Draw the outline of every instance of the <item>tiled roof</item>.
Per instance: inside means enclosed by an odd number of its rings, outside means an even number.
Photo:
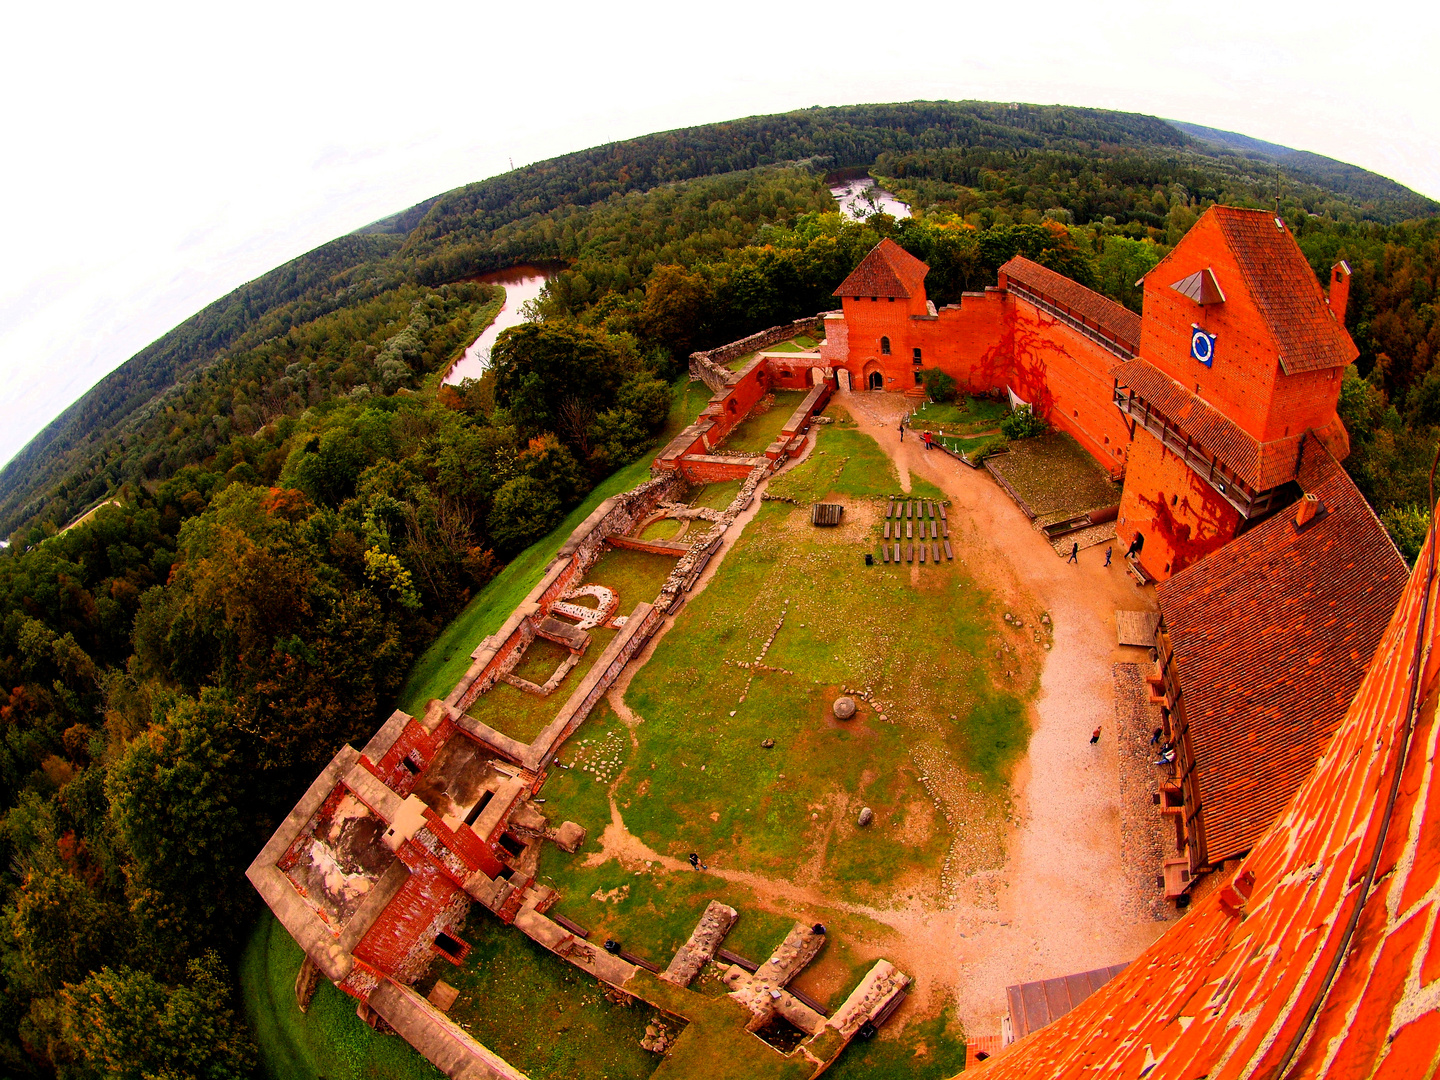
[[[1295,528],[1293,509],[1280,513],[1158,586],[1159,605],[1171,644],[1197,775],[1204,862],[1215,863],[1250,850],[1307,775],[1346,711],[1404,586],[1407,569],[1380,522],[1343,470],[1312,435],[1303,442],[1298,480],[1303,491],[1316,495],[1325,509],[1304,528]]]
[[[1107,331],[1121,342],[1129,346],[1132,352],[1138,351],[1141,337],[1141,316],[1067,277],[1022,256],[1015,256],[998,270],[1001,276],[1024,286],[1057,304],[1097,328]]]
[[[1300,435],[1263,444],[1219,411],[1144,360],[1134,360],[1112,367],[1111,374],[1123,389],[1128,387],[1151,404],[1208,456],[1218,458],[1221,464],[1256,492],[1263,492],[1293,479],[1297,469]]]
[[[1435,995],[1440,929],[1432,915],[1440,896],[1440,780],[1434,748],[1440,653],[1423,653],[1415,670],[1416,645],[1435,639],[1440,612],[1427,572],[1428,544],[1362,683],[1333,738],[1291,801],[1231,878],[1198,902],[1120,974],[1069,1013],[976,1068],[975,1080],[1088,1080],[1098,1077],[1192,1080],[1197,1077],[1302,1077],[1332,1080],[1430,1075],[1440,1057],[1440,1018]],[[1407,740],[1412,688],[1418,684],[1414,730]],[[1372,888],[1364,889],[1373,859],[1380,860]]]
[[[1358,349],[1332,313],[1312,269],[1288,231],[1276,225],[1273,213],[1218,205],[1212,210],[1250,291],[1275,338],[1282,369],[1286,375],[1345,366],[1358,357]]]
[[[887,237],[874,247],[835,291],[832,295],[857,297],[862,296],[908,298],[922,290],[928,266]]]

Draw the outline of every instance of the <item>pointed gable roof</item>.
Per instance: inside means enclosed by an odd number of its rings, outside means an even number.
[[[923,281],[930,268],[889,238],[885,238],[870,251],[832,295],[843,297],[858,297],[863,296],[909,298],[923,292]]]
[[[1270,212],[1217,205],[1210,209],[1239,266],[1247,288],[1273,335],[1282,371],[1288,375],[1340,367],[1350,364],[1358,355],[1358,350],[1334,315],[1309,264],[1289,231]]]

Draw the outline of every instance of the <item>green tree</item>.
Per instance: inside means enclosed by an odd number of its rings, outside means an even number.
[[[497,493],[488,521],[489,531],[499,550],[508,555],[513,555],[553,529],[564,513],[557,494],[540,481],[530,476],[520,476],[506,483]]]
[[[202,943],[228,939],[235,933],[249,898],[234,886],[252,852],[246,763],[234,703],[220,690],[206,687],[198,700],[184,696],[170,702],[161,721],[131,742],[109,770],[106,785],[115,832],[131,858],[127,868],[132,909],[147,946],[156,955],[185,956],[199,952]]]
[[[956,380],[937,367],[920,371],[923,384],[929,399],[935,402],[950,402],[956,397],[957,385]]]
[[[13,905],[6,913],[7,928],[16,948],[7,952],[6,979],[40,996],[58,991],[64,983],[78,983],[116,952],[118,936],[123,920],[86,885],[66,870],[57,868],[30,872],[15,896]]]
[[[620,351],[604,334],[570,322],[527,323],[502,331],[490,355],[496,375],[496,402],[508,409],[523,433],[530,435],[559,430],[562,405],[570,397],[586,402],[598,412],[610,407],[626,376]]]
[[[105,968],[59,994],[53,1006],[39,1010],[37,1027],[48,1030],[50,1047],[63,1080],[248,1080],[254,1067],[256,1050],[228,1004],[228,978],[218,955],[212,951],[187,965],[188,984],[168,986],[145,972],[127,968]]]
[[[702,276],[678,265],[668,264],[655,267],[646,285],[644,303],[640,317],[641,326],[646,334],[665,345],[678,358],[687,357],[694,347],[695,336],[704,324],[712,301],[710,285]]]

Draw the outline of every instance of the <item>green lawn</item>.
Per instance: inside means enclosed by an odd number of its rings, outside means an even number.
[[[726,510],[738,495],[742,484],[740,479],[720,482],[710,483],[699,488],[693,493],[690,502],[691,507],[705,507],[720,510]]]
[[[469,668],[472,652],[482,639],[499,628],[531,589],[572,531],[605,499],[636,486],[648,478],[653,455],[649,450],[635,462],[617,471],[595,488],[551,533],[522,552],[482,589],[415,662],[400,693],[397,706],[413,715],[422,713],[431,698],[444,698]],[[703,383],[692,383],[684,375],[676,381],[671,413],[657,444],[661,446],[697,417],[711,395]]]
[[[577,821],[591,832],[585,851],[594,852],[609,816],[608,787],[618,779],[615,797],[628,829],[660,853],[682,858],[693,849],[717,864],[789,879],[800,861],[817,860],[826,887],[839,898],[876,903],[935,890],[940,864],[954,836],[922,786],[920,761],[951,760],[976,784],[974,831],[1000,832],[1005,779],[1029,738],[1024,702],[1032,684],[1028,675],[999,683],[985,658],[998,648],[995,604],[957,562],[925,567],[916,585],[895,568],[862,566],[880,526],[853,521],[834,530],[813,530],[806,509],[772,501],[762,507],[704,592],[692,599],[626,692],[626,701],[645,721],[628,732],[607,707],[597,708],[572,744],[578,769],[553,773],[544,790],[552,817]],[[631,949],[664,965],[712,896],[746,911],[729,946],[762,960],[796,915],[784,911],[769,921],[746,909],[746,892],[708,876],[641,871],[546,850],[541,871],[562,892],[561,911],[626,942]],[[816,453],[771,488],[851,500],[855,515],[873,514],[864,498],[892,492],[897,484],[874,441],[854,430],[826,428]],[[842,724],[829,717],[830,704],[843,688],[873,688],[886,714],[863,704],[858,719]],[[778,672],[749,669],[783,612],[786,620],[764,660]],[[877,827],[860,831],[851,824],[859,804],[873,808]]]
[[[275,1080],[439,1080],[443,1075],[399,1037],[379,1035],[356,1016],[356,1002],[323,978],[307,1013],[301,1013],[295,1001],[294,984],[303,953],[272,914],[267,912],[261,917],[244,951],[239,972],[244,1007],[259,1051],[263,1074]]]
[[[795,410],[805,399],[807,392],[778,390],[772,392],[773,403],[767,408],[763,401],[727,435],[722,444],[725,450],[762,452],[779,437],[782,429]]]
[[[997,428],[1008,412],[1008,406],[1003,403],[969,397],[962,402],[948,403],[925,403],[913,414],[908,424],[915,430],[943,431],[955,435],[968,435]]]
[[[900,490],[898,477],[890,460],[871,437],[841,422],[824,429],[807,462],[770,482],[769,491],[805,503],[820,501],[829,493],[855,497],[875,497],[897,494]],[[937,486],[912,475],[912,495],[917,498],[944,499],[944,494]],[[843,410],[835,413],[837,421]]]
[[[472,947],[463,968],[437,961],[421,988],[426,989],[438,976],[461,992],[449,1015],[477,1039],[535,1080],[568,1080],[593,1077],[597,1080],[642,1080],[654,1071],[661,1058],[638,1045],[657,1011],[642,1003],[627,1007],[608,1000],[603,985],[497,919],[480,905],[473,905],[462,936]]]
[[[672,518],[663,518],[649,524],[642,532],[640,538],[646,540],[666,540],[674,538],[680,531],[682,526],[681,522]]]
[[[618,615],[628,615],[639,602],[651,603],[657,598],[661,587],[674,569],[678,560],[674,557],[621,548],[612,548],[600,557],[585,577],[585,581],[606,586],[614,591],[619,598]]]
[[[477,699],[467,711],[470,716],[509,736],[527,744],[533,741],[549,723],[596,662],[618,631],[604,627],[590,629],[591,642],[579,662],[565,677],[554,692],[547,696],[533,694],[500,681]],[[537,638],[517,668],[516,675],[542,685],[553,673],[560,660],[551,653],[566,655],[569,651]],[[532,662],[530,655],[540,645],[537,659]]]

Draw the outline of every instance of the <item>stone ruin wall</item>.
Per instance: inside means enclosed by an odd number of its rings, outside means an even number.
[[[476,661],[445,701],[462,712],[516,666],[533,639],[538,622],[548,615],[551,605],[568,594],[596,562],[611,536],[628,532],[678,487],[680,480],[675,474],[666,474],[643,483],[636,488],[607,500],[571,534],[541,579],[497,633],[501,640],[488,639],[476,651]]]
[[[811,316],[768,328],[746,337],[710,350],[691,353],[689,360],[690,377],[703,382],[713,391],[718,393],[724,390],[734,381],[737,374],[724,366],[735,358],[770,347],[807,331],[823,335],[823,324],[820,316]]]

